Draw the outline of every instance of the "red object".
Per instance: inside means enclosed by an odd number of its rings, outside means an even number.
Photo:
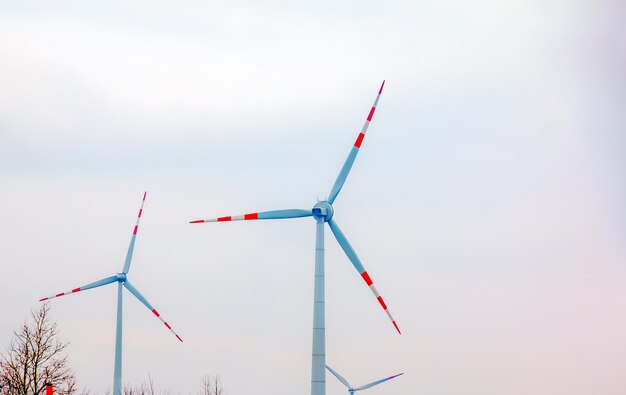
[[[169,329],[171,330],[172,329],[170,325],[166,322],[164,322],[165,326]]]
[[[401,332],[398,327],[395,321],[392,321],[394,326],[395,326],[395,327],[399,334],[401,334]]]
[[[360,133],[356,140],[354,144],[355,147],[360,148],[360,147],[365,136],[363,133]]]
[[[229,221],[231,221],[231,216],[226,216],[228,217],[222,217],[218,218],[218,222]]]
[[[244,220],[257,220],[258,218],[258,213],[251,213],[249,214],[245,214],[244,216]]]
[[[379,91],[379,95],[380,93],[381,95],[385,82],[384,80]]]
[[[387,311],[387,307],[381,296],[377,296],[379,297],[377,298],[379,302],[385,311],[386,309]]]
[[[205,221],[203,220],[193,220],[195,221],[190,221],[190,223],[202,223]]]
[[[76,288],[72,290],[72,293],[79,292],[80,290],[80,288]]]
[[[46,395],[53,395],[54,391],[54,389],[52,385],[50,384],[46,384]]]
[[[140,209],[138,216],[139,217],[141,217],[142,211],[142,209]]]
[[[372,121],[371,120],[375,111],[375,107],[372,107],[369,114],[367,118],[368,121]]]
[[[361,273],[362,278],[363,278],[368,286],[372,285],[373,283],[371,279],[366,271],[362,272],[364,273]]]
[[[156,310],[157,309],[153,309],[152,311],[157,317],[161,316],[159,314]]]

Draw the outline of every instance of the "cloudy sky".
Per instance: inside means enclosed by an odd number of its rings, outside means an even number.
[[[191,219],[284,208],[308,208],[327,195],[384,78],[388,83],[351,175],[335,205],[335,216],[386,300],[404,333],[398,335],[329,232],[327,236],[327,362],[356,385],[402,371],[405,376],[368,392],[372,394],[626,394],[626,224],[626,92],[625,6],[622,1],[376,1],[313,2],[111,1],[98,5],[77,1],[6,1],[0,3],[0,309],[0,347],[4,350],[39,298],[120,272],[143,191],[149,191],[129,277],[186,341],[182,345],[128,292],[124,293],[124,383],[138,384],[151,375],[157,387],[181,394],[198,392],[203,374],[221,374],[228,394],[301,394],[309,392],[315,223],[309,218],[287,221],[189,225]],[[64,339],[70,341],[70,359],[81,385],[100,395],[109,390],[112,382],[116,290],[110,286],[52,301],[52,313]],[[339,382],[328,375],[328,394],[345,393]]]

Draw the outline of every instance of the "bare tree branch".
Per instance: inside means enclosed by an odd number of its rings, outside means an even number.
[[[55,388],[55,393],[63,395],[71,395],[77,392],[75,377],[68,365],[68,359],[66,352],[68,344],[57,339],[58,331],[57,326],[49,317],[49,305],[44,303],[39,310],[31,312],[31,322],[24,323],[19,330],[14,332],[14,337],[7,351],[0,355],[0,395],[36,395],[45,394],[45,383],[51,383]]]

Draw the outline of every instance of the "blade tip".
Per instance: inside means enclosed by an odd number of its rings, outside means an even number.
[[[395,321],[392,321],[394,326],[398,333],[399,334],[401,334],[401,332],[398,326]]]
[[[200,223],[202,223],[204,222],[204,220],[193,220],[188,222],[191,224]]]
[[[386,81],[384,79],[383,81],[380,88],[379,93],[380,95],[382,92]]]

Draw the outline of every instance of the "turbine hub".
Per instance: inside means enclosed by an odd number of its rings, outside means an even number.
[[[121,283],[125,282],[127,279],[126,273],[118,273],[117,276],[117,281]]]
[[[324,222],[328,222],[333,216],[334,210],[331,204],[326,201],[321,201],[314,205],[312,211],[313,215],[316,219],[323,218]]]

